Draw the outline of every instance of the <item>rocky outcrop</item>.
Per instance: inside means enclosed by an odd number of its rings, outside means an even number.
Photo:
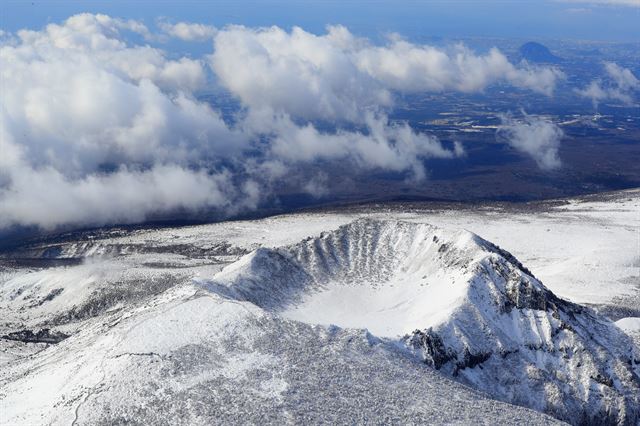
[[[55,344],[69,337],[67,334],[57,331],[53,331],[49,329],[41,329],[37,331],[27,330],[23,330],[11,332],[0,337],[3,339],[18,341],[25,343],[40,343]]]

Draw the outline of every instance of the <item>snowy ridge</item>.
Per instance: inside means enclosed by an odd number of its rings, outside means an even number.
[[[637,369],[628,337],[590,310],[555,297],[512,256],[469,232],[448,230],[468,227],[515,251],[557,293],[571,300],[627,305],[613,319],[636,316],[633,288],[638,276],[632,232],[637,221],[637,196],[623,203],[577,204],[544,215],[503,212],[462,211],[376,212],[289,215],[260,220],[129,232],[107,230],[48,240],[4,255],[5,266],[0,266],[0,335],[47,329],[70,336],[54,345],[0,339],[0,418],[8,424],[209,424],[238,422],[268,424],[329,423],[410,424],[556,424],[543,411],[573,423],[637,424]],[[619,322],[634,337],[634,318]],[[492,397],[540,410],[536,411],[498,401]],[[33,258],[53,259],[50,268]],[[351,220],[362,215],[383,220]],[[55,261],[70,256],[74,262]],[[442,229],[424,223],[439,223]]]
[[[294,245],[277,249],[259,249],[224,269],[205,285],[211,290],[232,298],[250,302],[284,317],[313,324],[334,324],[344,327],[366,328],[377,336],[401,340],[428,364],[457,379],[502,400],[540,410],[571,423],[636,424],[640,419],[640,370],[632,341],[611,322],[588,309],[556,297],[510,254],[469,232],[444,230],[428,225],[389,220],[362,219],[341,227],[337,230]]]

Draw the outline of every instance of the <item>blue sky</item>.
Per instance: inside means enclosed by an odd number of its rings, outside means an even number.
[[[439,1],[416,0],[408,1],[378,1],[334,0],[312,1],[273,0],[251,1],[245,0],[208,2],[200,0],[174,1],[44,1],[4,0],[2,8],[1,27],[12,32],[21,28],[39,28],[50,22],[58,22],[75,13],[84,12],[103,13],[124,18],[142,20],[151,25],[157,17],[206,23],[221,26],[232,23],[254,26],[278,25],[286,28],[297,25],[314,32],[319,32],[328,24],[344,24],[354,32],[374,38],[390,31],[398,32],[410,38],[427,36],[462,37],[550,38],[619,41],[640,41],[640,6],[603,5],[607,0],[590,2],[537,0],[523,1],[475,1],[471,0]]]

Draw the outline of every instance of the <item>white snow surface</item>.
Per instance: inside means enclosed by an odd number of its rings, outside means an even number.
[[[260,306],[273,310],[284,317],[313,324],[334,325],[351,328],[365,328],[377,336],[396,338],[447,319],[465,296],[465,283],[470,277],[466,266],[462,269],[444,267],[438,254],[443,248],[454,251],[461,264],[469,265],[481,257],[483,252],[474,251],[474,235],[465,231],[444,231],[429,225],[392,221],[361,221],[294,246],[289,253],[261,248],[223,269],[212,280],[227,283],[236,297],[245,298]]]
[[[498,206],[432,208],[419,206],[379,206],[277,216],[265,219],[176,228],[103,231],[34,244],[13,255],[22,258],[73,260],[68,266],[47,267],[0,262],[0,335],[20,330],[50,328],[71,336],[57,344],[29,343],[0,339],[0,424],[111,424],[121,422],[155,424],[270,423],[313,423],[548,424],[555,421],[539,410],[573,423],[605,420],[634,425],[638,409],[638,354],[629,336],[638,338],[636,320],[621,318],[640,317],[640,190],[630,190],[606,197],[568,200],[516,209]],[[527,268],[472,232],[500,245],[518,258]],[[594,311],[569,302],[586,304],[620,322],[614,324]],[[532,407],[537,412],[491,399]]]
[[[632,339],[617,328],[612,322],[588,309],[557,298],[510,254],[467,231],[445,231],[429,225],[391,220],[360,219],[329,233],[281,249],[259,249],[219,272],[205,288],[234,299],[247,301],[286,318],[314,324],[336,325],[349,328],[365,328],[377,336],[398,339],[402,337],[424,357],[425,362],[472,386],[504,400],[544,411],[564,420],[580,423],[608,422],[633,424],[640,419],[640,368]]]
[[[375,338],[365,331],[311,326],[273,316],[250,303],[233,301],[190,285],[183,285],[169,290],[135,309],[109,315],[108,322],[90,327],[32,357],[4,368],[0,377],[0,410],[3,422],[11,425],[56,424],[238,424],[358,423],[503,424],[553,424],[554,420],[539,413],[495,401],[447,379],[395,346]]]
[[[624,318],[616,321],[616,325],[623,330],[631,332],[640,332],[640,318],[636,317],[630,317]]]
[[[617,304],[620,299],[634,299],[640,307],[640,189],[616,192],[609,197],[568,199],[557,203],[531,203],[530,208],[513,209],[508,206],[493,206],[434,208],[415,206],[410,207],[381,205],[327,212],[280,215],[260,220],[227,222],[171,229],[141,230],[121,236],[116,233],[107,240],[86,241],[61,245],[60,257],[88,256],[105,253],[135,253],[146,245],[162,246],[189,245],[204,250],[210,249],[223,242],[242,249],[254,249],[258,247],[279,247],[332,230],[361,217],[421,222],[452,230],[466,229],[506,249],[533,271],[557,295],[582,304]],[[232,255],[220,260],[232,261],[238,258]]]

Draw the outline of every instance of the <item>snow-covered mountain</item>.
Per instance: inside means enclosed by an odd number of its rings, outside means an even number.
[[[540,413],[498,402],[447,379],[403,350],[362,330],[314,326],[272,315],[248,302],[233,301],[190,285],[174,288],[136,308],[109,317],[110,321],[84,327],[82,331],[22,362],[4,367],[1,374],[0,410],[5,424],[154,424],[164,425],[346,423],[388,424],[554,424],[553,420]]]
[[[630,337],[638,337],[637,210],[640,192],[635,191],[600,201],[571,201],[510,211],[503,208],[440,211],[387,207],[289,215],[258,220],[176,228],[98,230],[37,240],[0,254],[0,424],[133,424],[302,423],[554,424],[558,418],[573,423],[637,424],[639,403],[638,356]],[[469,232],[458,229],[469,227],[509,248],[552,288],[553,294],[509,253]],[[617,321],[617,326],[596,311],[567,300],[586,301]]]
[[[425,224],[363,219],[317,237],[286,248],[257,250],[224,269],[206,286],[210,290],[234,299],[248,301],[278,315],[312,324],[333,324],[350,328],[366,328],[376,335],[392,339],[399,336],[431,366],[499,399],[540,410],[572,423],[634,424],[640,420],[640,360],[629,337],[611,322],[589,309],[560,299],[543,286],[526,268],[507,252],[469,232],[450,232]]]

